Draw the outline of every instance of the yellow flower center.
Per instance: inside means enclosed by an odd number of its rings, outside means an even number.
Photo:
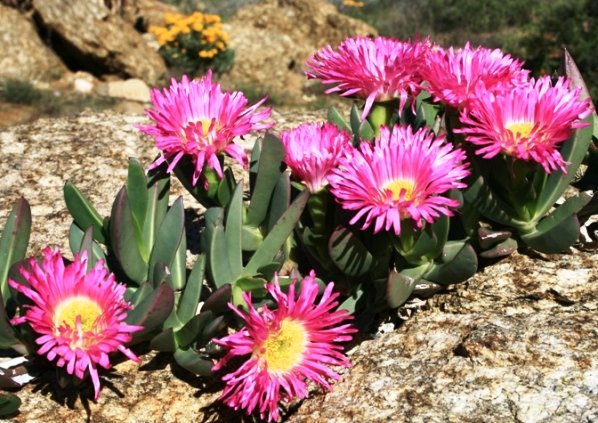
[[[412,180],[402,179],[395,179],[385,184],[383,187],[384,190],[389,190],[392,194],[392,199],[395,201],[400,201],[402,193],[404,200],[411,200],[413,196],[414,187],[414,183]]]
[[[514,122],[506,125],[506,129],[512,133],[514,137],[521,138],[525,138],[529,137],[533,129],[534,125],[532,122],[527,122]]]
[[[66,325],[73,329],[77,327],[76,323],[79,316],[83,333],[91,331],[95,326],[97,318],[102,314],[102,309],[98,303],[85,296],[74,296],[59,303],[54,312],[54,324],[56,328]]]
[[[279,331],[270,334],[261,347],[258,355],[266,362],[268,371],[273,372],[285,372],[290,370],[300,362],[306,348],[307,338],[306,331],[303,325],[295,320],[283,319]]]

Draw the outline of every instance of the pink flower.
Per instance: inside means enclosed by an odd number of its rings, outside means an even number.
[[[351,146],[351,138],[350,134],[339,129],[331,123],[305,123],[296,128],[281,133],[281,139],[286,150],[285,161],[294,176],[305,184],[311,192],[316,192],[328,184],[327,176],[337,164],[339,157],[345,153]]]
[[[113,274],[108,274],[103,262],[98,262],[96,266],[87,273],[87,259],[85,255],[76,255],[73,262],[65,266],[59,250],[48,248],[44,249],[41,265],[33,258],[28,261],[29,269],[21,268],[20,272],[28,285],[21,284],[9,279],[9,285],[30,299],[33,304],[24,306],[20,315],[12,320],[13,324],[28,323],[33,331],[40,335],[35,341],[40,347],[37,353],[46,356],[51,361],[57,358],[57,366],[66,368],[67,372],[82,380],[87,370],[91,377],[95,392],[95,399],[99,398],[100,386],[97,365],[106,368],[111,368],[108,354],[118,350],[132,360],[139,361],[133,352],[124,345],[131,340],[131,333],[144,328],[123,323],[131,306],[123,298],[126,289],[124,285],[116,283]]]
[[[145,112],[155,123],[151,125],[139,125],[138,129],[154,138],[157,147],[162,151],[162,155],[152,164],[151,169],[165,162],[169,162],[168,173],[172,171],[179,161],[186,155],[191,156],[194,166],[193,185],[197,184],[205,163],[222,178],[223,174],[218,158],[219,154],[226,153],[245,167],[247,163],[247,157],[243,147],[233,143],[234,138],[245,135],[253,131],[269,129],[274,125],[270,122],[262,122],[270,117],[271,109],[256,110],[266,101],[266,97],[251,107],[247,107],[248,101],[241,92],[222,92],[220,85],[212,82],[211,71],[198,81],[194,80],[190,81],[187,76],[183,76],[179,84],[174,78],[170,87],[161,91],[157,89],[152,89],[151,96],[154,109],[149,109]]]
[[[572,134],[574,129],[585,127],[589,123],[581,121],[591,113],[590,99],[579,100],[580,89],[571,89],[569,81],[561,77],[554,86],[548,76],[532,80],[526,85],[501,94],[496,94],[489,92],[479,92],[477,101],[471,103],[470,110],[461,112],[460,120],[465,127],[454,131],[465,134],[468,141],[480,147],[475,153],[485,158],[491,158],[504,153],[525,161],[535,161],[541,165],[547,173],[559,168],[567,174],[567,166],[558,150],[558,144],[568,139]]]
[[[391,131],[386,127],[382,127],[380,137],[373,146],[367,142],[362,142],[353,154],[342,158],[338,166],[329,177],[332,193],[344,209],[358,211],[349,223],[354,224],[365,215],[365,221],[361,229],[365,229],[374,224],[374,232],[393,229],[396,235],[400,235],[402,219],[411,218],[418,227],[423,227],[423,221],[431,223],[442,214],[450,216],[454,213],[450,210],[459,206],[459,201],[440,195],[453,189],[466,187],[461,181],[469,174],[465,164],[460,163],[465,159],[465,153],[459,149],[453,149],[452,145],[446,144],[443,136],[435,138],[433,133],[423,128],[415,132],[408,126],[395,126]]]
[[[468,42],[464,48],[455,51],[452,47],[447,50],[440,48],[434,49],[427,55],[426,66],[422,67],[422,75],[428,84],[427,90],[431,93],[436,101],[445,103],[456,108],[466,108],[477,89],[484,88],[488,90],[510,90],[513,85],[517,86],[526,83],[529,72],[522,69],[523,63],[505,54],[499,49],[492,50],[480,47],[473,50]]]
[[[326,389],[331,389],[329,382],[341,377],[328,366],[351,366],[342,351],[341,342],[350,341],[355,330],[350,324],[342,323],[352,318],[345,310],[331,311],[338,306],[338,293],[333,293],[333,283],[329,283],[320,299],[316,304],[319,288],[313,271],[301,282],[299,294],[296,299],[296,280],[290,285],[288,295],[282,291],[276,275],[272,284],[265,285],[278,307],[274,311],[264,307],[256,310],[252,304],[250,293],[243,293],[248,309],[247,313],[230,306],[246,324],[243,329],[214,342],[228,349],[227,355],[213,368],[218,370],[235,357],[248,356],[247,360],[235,371],[224,376],[223,380],[226,384],[221,399],[232,408],[245,410],[248,415],[257,409],[262,419],[267,415],[269,421],[280,420],[278,401],[287,403],[296,398],[308,397],[307,379]]]
[[[361,119],[366,118],[374,102],[381,102],[399,98],[399,111],[402,112],[409,98],[415,98],[419,92],[421,79],[419,69],[427,51],[430,47],[430,41],[403,42],[380,36],[372,38],[362,36],[347,39],[340,43],[337,50],[333,50],[330,46],[325,47],[313,54],[308,60],[306,73],[309,78],[320,79],[323,84],[337,84],[325,93],[340,92],[342,96],[354,96],[365,100],[365,104]]]

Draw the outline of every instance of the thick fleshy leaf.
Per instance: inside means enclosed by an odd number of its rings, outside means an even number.
[[[186,235],[184,231],[180,243],[170,267],[170,283],[174,290],[179,291],[183,290],[185,286],[187,274],[186,263],[186,252],[187,250]]]
[[[90,202],[76,186],[69,182],[66,182],[63,188],[63,192],[67,208],[74,220],[80,228],[86,228],[92,226],[94,231],[94,239],[101,243],[106,244],[108,240],[108,235],[105,227],[103,218]]]
[[[167,264],[162,262],[160,262],[155,264],[152,270],[152,274],[150,276],[150,281],[155,289],[163,283],[168,283],[172,286],[173,285],[169,283],[170,279],[170,272],[169,268]]]
[[[201,336],[198,342],[200,345],[204,345],[211,341],[213,338],[218,336],[229,327],[228,318],[225,316],[218,316],[210,321],[204,328]]]
[[[251,201],[247,213],[245,224],[252,226],[260,226],[265,220],[273,191],[277,183],[282,172],[281,168],[285,153],[282,142],[274,135],[267,133],[262,142],[261,151],[255,185],[251,195]]]
[[[374,130],[368,120],[364,120],[360,125],[359,127],[359,131],[358,133],[360,138],[364,140],[370,140],[374,138],[375,134]]]
[[[470,244],[459,241],[448,241],[444,248],[440,263],[436,263],[424,274],[424,279],[444,285],[462,282],[475,274],[478,265],[477,256]]]
[[[480,257],[492,259],[508,256],[517,250],[518,244],[516,240],[512,238],[508,238],[499,242],[495,245],[479,253]]]
[[[4,392],[0,392],[0,416],[7,416],[16,413],[21,405],[21,401],[19,397],[13,394],[8,393]]]
[[[162,326],[172,311],[174,304],[174,293],[171,287],[166,284],[162,284],[149,295],[142,300],[127,316],[126,321],[128,324],[145,326],[143,330],[132,334],[133,339],[130,343],[135,344],[151,337],[151,334],[161,330]]]
[[[208,377],[212,375],[212,367],[215,365],[212,361],[201,357],[195,350],[190,348],[188,349],[179,349],[173,354],[176,361],[180,366],[193,373],[201,376]]]
[[[143,282],[147,279],[148,265],[143,259],[139,251],[135,231],[133,224],[125,186],[118,193],[112,207],[110,223],[110,238],[112,249],[123,270],[128,277],[139,284]]]
[[[280,177],[274,189],[268,213],[267,222],[267,229],[270,231],[284,212],[289,206],[291,193],[290,178],[290,172],[283,172]]]
[[[266,295],[265,284],[268,282],[264,279],[259,277],[244,277],[236,280],[232,287],[232,301],[235,306],[245,306],[245,302],[242,297],[242,294],[246,292],[252,292],[252,296],[260,298],[264,297]]]
[[[138,240],[139,248],[146,262],[149,255],[149,251],[144,251],[146,246],[143,240],[143,229],[149,198],[147,185],[148,183],[144,168],[138,160],[130,157],[129,161],[127,181],[126,183],[127,189],[127,194],[131,211],[133,223],[136,230],[136,239]]]
[[[474,182],[463,193],[465,201],[475,207],[479,212],[495,222],[508,226],[520,227],[528,222],[522,222],[515,219],[516,214],[512,207],[507,204],[503,201],[495,196],[492,191],[485,182],[483,176],[478,176]]]
[[[81,253],[85,251],[87,254],[88,259],[87,264],[87,269],[88,271],[94,267],[99,260],[106,260],[104,253],[100,246],[94,242],[93,237],[93,228],[89,227],[83,234],[81,238],[79,248],[77,252]],[[73,223],[71,226],[71,231],[76,232],[81,230]],[[69,235],[69,240],[71,237]]]
[[[579,222],[575,214],[568,216],[557,225],[548,224],[543,227],[543,220],[539,223],[535,232],[521,236],[522,240],[528,245],[534,249],[541,252],[550,254],[563,252],[577,241],[579,234]]]
[[[223,207],[227,207],[232,197],[235,188],[237,184],[235,180],[233,172],[231,168],[227,167],[224,172],[224,177],[219,183],[217,191],[217,197],[219,204]]]
[[[196,315],[199,301],[203,286],[205,267],[205,254],[201,254],[197,259],[190,273],[179,303],[177,314],[180,321],[184,323],[188,322],[192,317]]]
[[[262,234],[262,230],[259,228],[246,225],[243,225],[241,230],[243,235],[241,236],[242,242],[242,251],[256,251],[262,243],[264,238]]]
[[[228,283],[232,283],[238,274],[234,274],[231,268],[226,242],[225,233],[223,226],[219,225],[212,228],[212,238],[209,246],[209,250],[207,254],[208,258],[208,265],[209,273],[215,286],[218,288]]]
[[[416,233],[417,238],[412,247],[409,251],[399,251],[403,258],[413,265],[419,265],[424,262],[428,261],[427,256],[432,250],[436,250],[438,243],[436,236],[430,229],[425,230],[421,230]]]
[[[544,188],[540,193],[535,208],[533,221],[537,221],[542,218],[561,196],[565,190],[573,180],[577,171],[587,152],[592,138],[594,120],[592,114],[584,120],[590,124],[587,127],[576,130],[570,139],[563,143],[560,152],[565,162],[568,163],[567,169],[568,173],[564,174],[560,171],[555,171],[548,175]]]
[[[158,263],[165,263],[171,269],[174,260],[182,240],[184,233],[184,209],[182,197],[178,197],[166,214],[158,230],[157,237],[157,241],[154,245],[149,262],[150,276],[151,278],[154,266]],[[183,286],[178,286],[174,289],[179,289]]]
[[[193,183],[192,176],[196,167],[192,162],[189,157],[184,156],[174,169],[174,173],[187,191],[203,206],[207,208],[219,205],[216,197],[220,180],[219,179],[214,171],[206,165],[204,167],[202,176],[208,181],[208,189],[204,189],[204,181],[200,179],[194,186]]]
[[[417,283],[417,280],[393,270],[392,269],[388,276],[387,283],[387,289],[386,296],[387,302],[390,308],[397,308],[407,301],[407,300],[411,295]]]
[[[231,300],[232,296],[232,288],[231,284],[225,284],[212,293],[205,301],[201,310],[204,311],[210,310],[216,315],[223,313],[229,310],[228,308],[228,304]]]
[[[3,305],[5,305],[10,297],[10,293],[7,280],[8,273],[12,265],[25,257],[29,241],[31,226],[31,210],[27,201],[22,196],[14,205],[8,217],[0,237],[0,295],[3,299]]]
[[[170,189],[170,176],[160,167],[149,172],[148,177],[148,200],[143,227],[143,240],[144,248],[142,249],[144,261],[148,264],[151,251],[156,241],[158,230],[168,210],[168,205]]]
[[[243,209],[243,184],[241,180],[237,185],[232,196],[226,215],[225,236],[225,243],[231,271],[233,275],[239,274],[242,269],[242,231]]]
[[[175,352],[178,347],[174,331],[172,327],[168,327],[157,335],[152,338],[149,345],[152,350],[164,352]]]
[[[350,276],[359,276],[364,274],[370,270],[374,261],[372,256],[355,234],[345,227],[337,227],[333,232],[329,240],[328,248],[330,256],[336,266],[344,273]]]
[[[201,334],[208,323],[212,321],[214,316],[211,311],[202,311],[201,313],[195,316],[184,325],[180,330],[175,333],[175,337],[178,345],[183,348],[185,348],[192,344]]]
[[[9,322],[8,316],[4,306],[3,298],[0,294],[0,349],[8,349],[15,345],[21,342],[14,336],[14,332],[12,326]]]
[[[345,131],[350,132],[351,128],[335,107],[329,107],[327,114],[327,120],[338,128]]]
[[[300,218],[309,198],[309,192],[306,190],[298,196],[284,213],[261,244],[243,270],[240,276],[252,276],[257,274],[258,269],[271,262],[276,254],[282,247],[285,242],[292,232]]]
[[[484,250],[488,250],[493,246],[498,244],[508,239],[512,236],[512,232],[504,230],[498,231],[487,228],[479,228],[477,232],[478,232],[478,240],[480,247]]]
[[[130,287],[125,294],[125,299],[134,307],[136,307],[155,290],[149,282],[144,282],[137,288]]]

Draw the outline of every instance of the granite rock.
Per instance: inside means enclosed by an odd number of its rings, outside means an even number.
[[[15,9],[0,4],[0,79],[27,79],[33,81],[55,79],[69,72],[59,59],[39,38],[34,25],[29,17]]]
[[[313,81],[308,81],[303,72],[306,59],[316,50],[328,44],[335,45],[347,37],[358,35],[376,34],[376,30],[364,22],[339,13],[336,7],[327,1],[313,0],[267,0],[256,4],[242,7],[224,26],[230,37],[232,47],[235,51],[235,62],[229,74],[224,76],[224,81],[233,83],[242,87],[261,87],[273,96],[284,96],[286,103],[304,103],[308,87],[313,86]]]
[[[89,71],[97,76],[112,74],[126,78],[139,78],[154,86],[164,80],[167,72],[165,63],[159,54],[150,47],[135,28],[121,16],[121,8],[116,6],[111,8],[107,6],[108,2],[98,0],[79,2],[56,0],[33,0],[34,15],[42,32],[47,32],[54,48],[69,65],[72,69]]]

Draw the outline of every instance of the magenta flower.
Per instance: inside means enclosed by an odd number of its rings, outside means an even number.
[[[215,365],[214,370],[219,370],[234,357],[247,356],[247,360],[235,371],[224,376],[223,380],[226,384],[221,399],[232,408],[245,410],[248,415],[256,409],[263,420],[266,415],[269,421],[278,421],[280,417],[278,405],[280,401],[285,403],[308,396],[307,380],[327,389],[332,389],[328,380],[337,380],[341,377],[328,366],[351,366],[343,352],[340,343],[351,340],[355,329],[349,324],[343,323],[352,318],[345,309],[333,311],[338,305],[338,293],[333,293],[333,283],[329,283],[320,299],[316,304],[319,289],[313,271],[301,282],[299,294],[295,295],[296,280],[290,285],[288,295],[282,291],[276,275],[272,284],[266,284],[266,289],[274,299],[277,307],[274,311],[264,307],[256,310],[252,304],[250,293],[243,293],[248,309],[247,313],[230,306],[245,322],[245,327],[239,331],[214,342],[228,349],[227,354]]]
[[[223,172],[217,155],[225,152],[245,167],[247,163],[247,157],[243,147],[233,143],[234,138],[245,135],[253,131],[269,129],[274,123],[263,121],[270,117],[271,109],[256,110],[266,101],[265,97],[251,107],[247,107],[248,101],[242,92],[222,92],[220,85],[212,82],[211,71],[198,81],[189,79],[185,75],[179,84],[174,78],[170,87],[161,91],[157,89],[152,89],[151,96],[154,109],[147,109],[146,113],[155,123],[151,125],[139,125],[138,129],[154,138],[156,145],[162,152],[161,156],[152,164],[151,169],[165,162],[169,162],[168,173],[172,171],[185,154],[191,157],[195,167],[192,182],[196,184],[206,163],[222,178]]]
[[[590,99],[579,100],[580,89],[571,89],[569,81],[561,77],[553,86],[549,77],[545,76],[535,81],[532,79],[527,85],[515,88],[506,93],[496,94],[489,92],[478,92],[478,100],[471,103],[471,108],[461,113],[460,119],[464,126],[454,131],[465,134],[468,141],[480,147],[475,152],[485,158],[491,158],[503,153],[527,161],[534,161],[540,164],[547,173],[559,168],[567,174],[567,166],[558,150],[558,145],[570,137],[575,129],[585,127],[589,123],[581,121],[591,113]]]
[[[473,49],[468,42],[465,47],[455,51],[452,47],[447,50],[438,47],[431,50],[427,56],[426,65],[422,67],[422,75],[429,85],[425,88],[433,95],[435,101],[446,103],[455,108],[462,108],[467,107],[475,92],[480,88],[496,91],[508,91],[513,86],[525,84],[528,78],[529,71],[523,70],[523,63],[498,49],[492,50],[480,47]]]
[[[68,373],[82,380],[87,370],[93,382],[96,400],[99,396],[100,386],[97,365],[107,369],[111,367],[108,354],[118,350],[132,360],[139,361],[133,352],[124,345],[131,340],[131,333],[142,329],[144,327],[128,325],[124,321],[131,306],[123,298],[126,289],[124,285],[116,283],[113,274],[108,274],[103,262],[98,262],[96,266],[87,273],[87,259],[85,255],[76,255],[73,262],[65,266],[59,250],[48,248],[44,250],[41,265],[33,258],[28,261],[29,269],[21,268],[20,272],[28,285],[21,284],[9,279],[9,285],[30,299],[33,304],[24,306],[20,315],[12,320],[13,324],[28,323],[33,331],[40,335],[35,341],[40,347],[37,353],[46,356],[51,361],[57,358],[57,366],[66,368]]]
[[[327,176],[337,164],[339,157],[351,148],[351,138],[350,134],[339,129],[331,123],[305,123],[292,130],[281,132],[281,140],[286,150],[285,161],[294,176],[305,184],[311,192],[317,192],[328,184]]]
[[[430,46],[430,41],[403,42],[380,36],[372,38],[362,36],[347,39],[340,43],[337,50],[333,50],[330,46],[325,47],[313,54],[308,60],[306,73],[309,78],[320,79],[323,84],[337,84],[325,93],[340,92],[342,96],[354,96],[365,100],[365,104],[361,119],[366,118],[374,102],[381,102],[399,98],[399,113],[403,110],[409,98],[415,98],[420,90],[421,79],[419,69]]]
[[[365,221],[361,229],[365,229],[374,224],[374,232],[393,229],[395,234],[399,236],[401,229],[401,220],[409,218],[413,220],[417,227],[423,227],[423,221],[431,223],[442,214],[449,216],[453,215],[452,209],[459,207],[459,202],[441,195],[453,189],[467,187],[460,181],[469,174],[462,162],[465,158],[465,153],[459,149],[453,149],[452,145],[445,143],[444,136],[434,137],[433,133],[424,128],[414,131],[408,126],[395,126],[391,131],[386,127],[382,127],[380,138],[376,140],[374,146],[364,141],[352,154],[341,159],[338,168],[333,171],[329,177],[331,191],[343,208],[357,212],[349,224],[354,224],[365,215]]]

